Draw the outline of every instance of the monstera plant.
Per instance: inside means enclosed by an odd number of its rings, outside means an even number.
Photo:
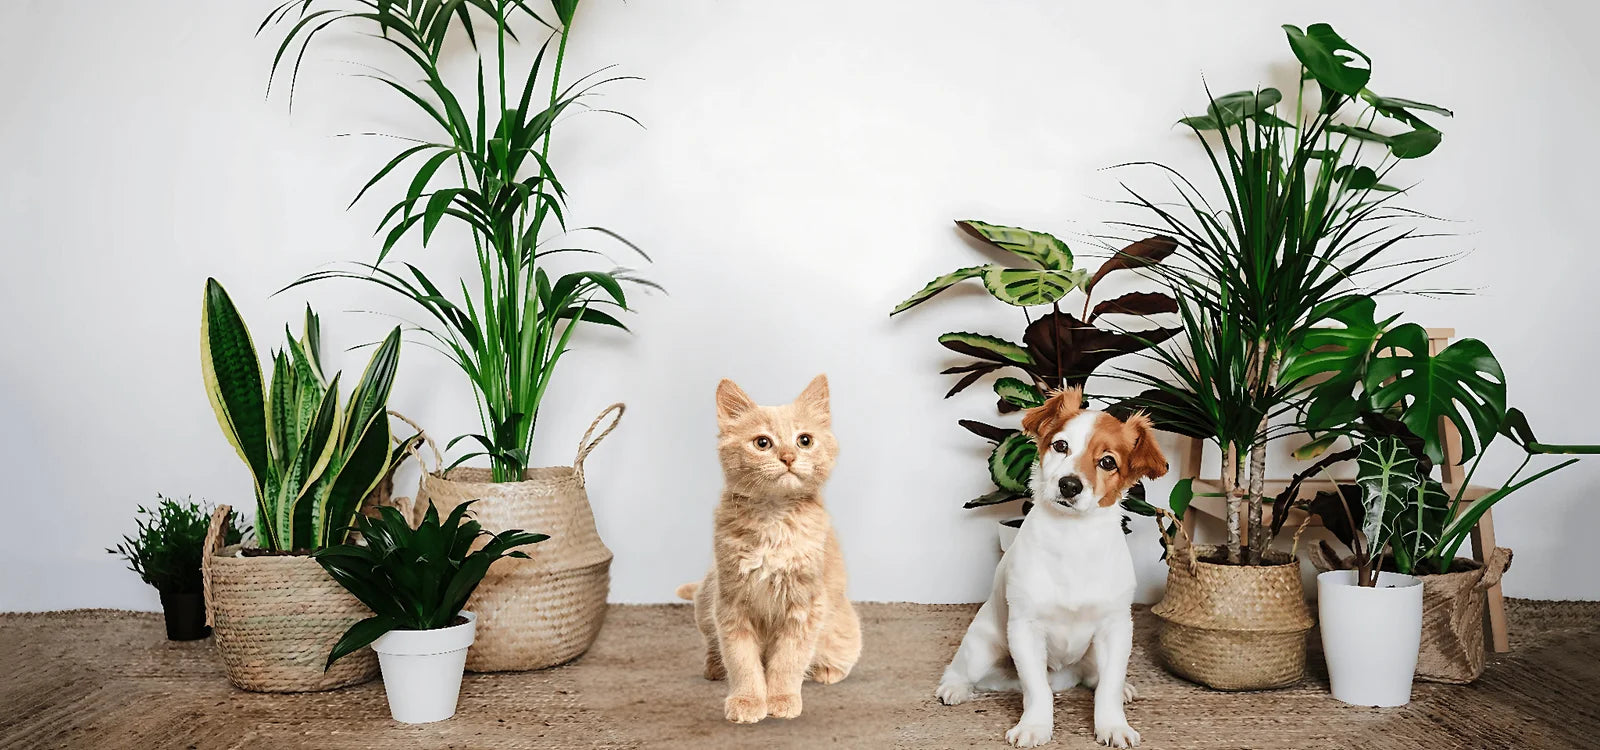
[[[264,383],[251,335],[228,294],[215,279],[207,279],[201,325],[202,368],[206,389],[222,430],[251,471],[256,497],[255,539],[265,549],[281,552],[312,550],[343,542],[365,498],[403,456],[416,437],[393,448],[385,407],[398,363],[400,334],[397,326],[379,346],[346,404],[340,408],[339,373],[326,380],[320,350],[319,318],[307,307],[304,334],[298,341],[289,334],[285,348],[273,353],[271,381]]]
[[[1022,310],[1026,324],[1020,343],[992,335],[969,332],[951,332],[938,337],[941,345],[974,360],[945,369],[942,373],[961,376],[944,397],[956,395],[989,374],[1004,373],[992,382],[1001,414],[1044,404],[1047,392],[1070,386],[1082,386],[1104,363],[1117,357],[1147,349],[1174,335],[1179,329],[1147,326],[1131,331],[1115,323],[1175,312],[1178,308],[1175,299],[1157,292],[1132,292],[1093,304],[1095,287],[1108,275],[1120,270],[1149,268],[1173,253],[1176,243],[1163,235],[1140,240],[1115,253],[1092,274],[1076,267],[1074,255],[1065,243],[1050,234],[968,220],[955,222],[962,231],[1026,262],[1022,267],[994,264],[965,267],[935,279],[899,305],[890,314],[902,313],[962,281],[977,278],[994,299]],[[1028,497],[1030,472],[1037,446],[1020,430],[973,420],[959,420],[961,427],[995,444],[988,461],[989,474],[997,489],[965,503],[970,508],[997,504]],[[1083,292],[1082,311],[1077,315],[1062,310],[1062,302],[1075,291]],[[1137,497],[1131,507],[1143,509]],[[1030,308],[1048,308],[1037,315]]]

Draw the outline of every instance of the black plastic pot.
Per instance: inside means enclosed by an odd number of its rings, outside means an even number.
[[[205,624],[204,597],[202,593],[185,593],[161,591],[160,596],[163,607],[167,636],[169,640],[180,641],[188,641],[204,639],[211,634],[211,628]]]

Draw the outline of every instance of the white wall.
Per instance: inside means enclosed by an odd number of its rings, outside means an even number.
[[[646,130],[597,114],[571,119],[554,148],[577,224],[601,223],[635,238],[659,260],[648,272],[672,293],[640,300],[634,337],[589,330],[554,382],[535,453],[541,463],[566,462],[589,419],[612,400],[630,404],[625,424],[590,460],[591,494],[603,535],[615,552],[613,599],[661,602],[709,562],[709,514],[718,492],[711,389],[728,375],[765,403],[791,398],[816,371],[830,373],[842,457],[829,496],[859,599],[958,602],[983,598],[995,558],[992,515],[959,508],[986,487],[983,444],[954,426],[956,418],[992,416],[992,399],[981,388],[945,402],[947,354],[933,338],[955,328],[1019,335],[1016,316],[976,294],[957,294],[890,321],[887,310],[934,275],[983,257],[950,223],[967,217],[1056,231],[1083,251],[1108,219],[1130,216],[1110,203],[1123,177],[1154,187],[1153,174],[1099,171],[1117,162],[1155,158],[1198,169],[1196,147],[1171,121],[1202,106],[1201,74],[1221,91],[1284,81],[1290,56],[1277,25],[1327,20],[1376,59],[1375,89],[1453,106],[1443,148],[1405,173],[1423,181],[1409,205],[1459,221],[1440,249],[1470,253],[1434,283],[1478,290],[1472,298],[1386,300],[1385,308],[1487,340],[1507,367],[1513,398],[1549,441],[1597,439],[1587,323],[1597,311],[1591,225],[1596,73],[1581,37],[1600,17],[1585,4],[1311,2],[1113,3],[901,1],[837,3],[589,0],[580,11],[568,69],[585,72],[610,63],[649,80],[612,87],[604,103],[639,117]],[[160,491],[249,505],[248,475],[220,435],[200,386],[196,336],[202,280],[213,274],[227,285],[265,347],[308,299],[322,311],[331,352],[377,338],[388,321],[353,310],[411,313],[372,288],[331,284],[269,297],[276,288],[327,262],[373,258],[381,200],[344,210],[355,190],[396,148],[389,142],[334,137],[355,130],[419,133],[413,112],[352,73],[350,60],[373,61],[371,43],[346,37],[309,55],[295,112],[262,94],[274,42],[251,35],[273,1],[22,2],[0,27],[1,246],[0,453],[7,461],[0,611],[92,606],[153,608],[156,596],[102,550],[131,528],[131,509]],[[1518,553],[1505,587],[1514,596],[1599,599],[1595,460],[1518,495],[1497,511],[1500,539]],[[393,404],[446,437],[477,428],[466,383],[439,354],[409,345]],[[1148,521],[1133,540],[1147,597],[1163,579]],[[466,271],[465,255],[443,244],[402,254],[442,274]],[[1506,445],[1484,474],[1501,477],[1515,457]],[[333,357],[356,371],[364,354]]]

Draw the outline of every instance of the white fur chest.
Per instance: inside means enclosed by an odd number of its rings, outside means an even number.
[[[1131,604],[1135,586],[1134,567],[1121,529],[1119,513],[1099,511],[1079,517],[1041,507],[1031,514],[1004,560],[1008,604],[1016,615],[1053,622],[1098,620],[1117,610],[1125,611]]]

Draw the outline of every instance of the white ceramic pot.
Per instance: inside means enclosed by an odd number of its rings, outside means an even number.
[[[1008,550],[1020,530],[1019,526],[1006,525],[1009,523],[1022,520],[1022,516],[1014,519],[1007,519],[997,524],[999,545],[1002,553]]]
[[[468,650],[475,639],[477,616],[463,610],[467,622],[459,625],[427,631],[403,630],[391,631],[375,641],[371,647],[378,654],[383,682],[393,718],[398,722],[414,724],[440,721],[451,717],[455,713]]]
[[[1357,587],[1355,570],[1338,570],[1319,574],[1317,582],[1321,637],[1334,698],[1350,704],[1381,707],[1401,706],[1409,702],[1421,638],[1423,585],[1413,576],[1384,572],[1379,574],[1376,587]]]

